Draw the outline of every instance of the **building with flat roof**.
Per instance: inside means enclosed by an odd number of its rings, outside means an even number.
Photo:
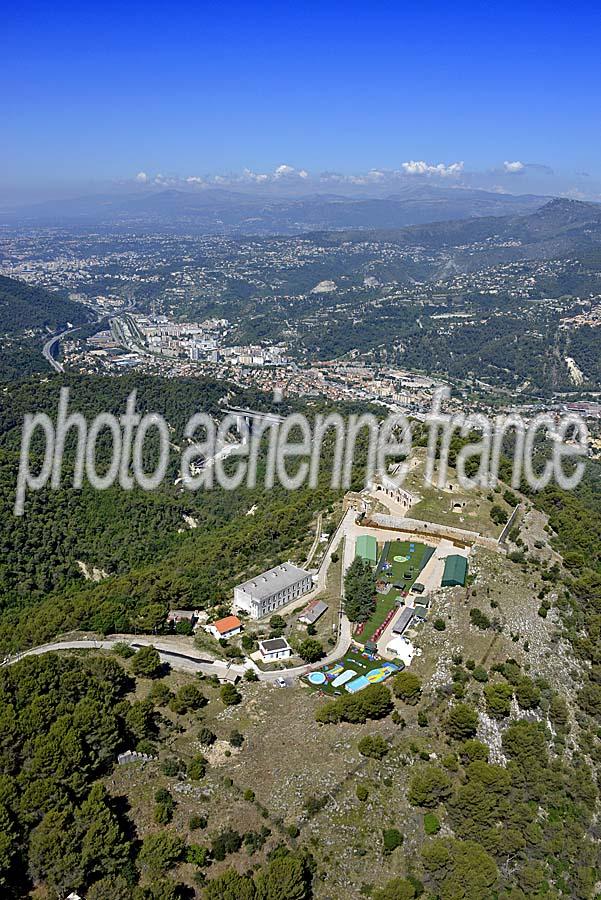
[[[292,654],[292,649],[285,638],[274,638],[272,639],[263,640],[258,641],[259,651],[263,661],[268,662],[276,660],[289,658]]]
[[[368,561],[375,566],[377,559],[377,543],[375,538],[371,535],[361,535],[356,539],[355,546],[355,557],[361,557],[364,561]]]
[[[167,624],[172,624],[176,625],[183,621],[189,621],[193,628],[195,628],[199,621],[200,614],[198,610],[189,610],[173,609],[169,611],[167,618]]]
[[[269,570],[239,585],[234,588],[234,606],[236,610],[243,610],[253,619],[258,619],[274,613],[279,608],[300,597],[311,589],[313,584],[311,574],[288,561]]]
[[[410,625],[414,617],[414,612],[413,608],[405,607],[396,621],[393,626],[392,631],[395,635],[402,635]]]
[[[452,586],[464,586],[466,581],[467,573],[467,562],[466,558],[460,555],[451,555],[446,558],[443,575],[441,582],[441,587]]]

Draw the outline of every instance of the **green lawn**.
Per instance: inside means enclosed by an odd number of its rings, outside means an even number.
[[[383,661],[379,656],[372,660],[363,655],[361,651],[351,649],[335,664],[329,664],[326,668],[330,671],[334,665],[338,664],[344,669],[353,669],[359,675],[365,674],[374,669],[379,668],[383,665]],[[344,688],[333,689],[332,682],[327,681],[320,685],[313,685],[303,676],[302,681],[312,689],[331,695],[339,695]]]
[[[380,563],[378,567],[378,572],[383,578],[391,583],[391,589],[385,594],[377,594],[376,608],[373,614],[365,624],[362,633],[354,636],[357,641],[363,644],[371,639],[377,630],[382,624],[390,611],[397,605],[396,598],[401,594],[401,590],[392,585],[402,583],[407,591],[419,577],[419,573],[432,554],[434,549],[413,541],[414,549],[410,554],[410,541],[394,541],[389,544],[385,561],[392,565],[392,569],[385,571],[380,571]],[[396,561],[393,557],[409,557],[409,561],[405,562]],[[408,578],[404,577],[412,566],[412,575]]]

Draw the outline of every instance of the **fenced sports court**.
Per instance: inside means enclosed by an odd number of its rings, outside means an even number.
[[[434,548],[415,541],[392,541],[384,543],[376,569],[376,577],[380,585],[376,601],[376,609],[368,621],[354,632],[354,639],[363,644],[371,640],[377,640],[389,621],[391,615],[403,602],[404,598],[418,578],[419,574],[434,553]]]

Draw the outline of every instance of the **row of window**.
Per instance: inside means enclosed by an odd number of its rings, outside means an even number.
[[[262,601],[262,603],[257,605],[260,610],[260,615],[264,615],[275,610],[290,600],[295,599],[302,595],[310,587],[310,579],[305,580],[282,591],[272,597],[267,601]]]

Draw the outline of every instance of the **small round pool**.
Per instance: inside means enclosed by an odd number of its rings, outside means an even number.
[[[322,684],[326,681],[326,675],[322,672],[313,672],[308,675],[308,679],[310,683],[315,685]]]

